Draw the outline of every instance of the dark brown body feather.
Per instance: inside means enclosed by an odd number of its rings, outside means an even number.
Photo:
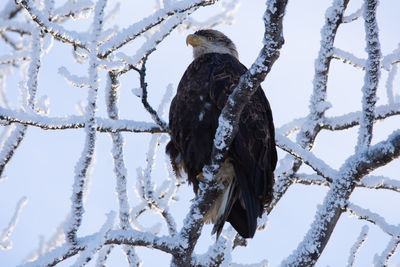
[[[171,104],[169,119],[169,125],[171,133],[171,141],[167,144],[166,152],[170,155],[173,166],[178,175],[181,168],[187,173],[189,182],[193,184],[194,189],[197,193],[199,181],[196,177],[202,170],[203,166],[210,163],[210,158],[215,132],[218,125],[218,119],[228,97],[239,82],[239,78],[247,69],[236,58],[227,54],[209,53],[201,56],[194,60],[187,69],[180,81],[176,95]],[[235,195],[232,199],[224,219],[216,226],[219,233],[222,229],[225,219],[244,237],[253,237],[257,224],[257,217],[263,213],[265,205],[269,204],[272,198],[274,180],[273,175],[277,160],[274,136],[274,128],[271,110],[269,104],[261,87],[259,87],[242,112],[237,133],[229,149],[228,156],[235,170],[234,187]]]

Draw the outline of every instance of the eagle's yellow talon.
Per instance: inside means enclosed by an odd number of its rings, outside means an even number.
[[[200,181],[204,181],[204,177],[202,172],[200,172],[197,176],[196,174],[196,179]]]

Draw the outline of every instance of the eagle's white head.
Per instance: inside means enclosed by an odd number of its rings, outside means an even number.
[[[238,53],[234,44],[228,37],[219,31],[210,29],[201,30],[197,31],[193,34],[188,35],[186,39],[186,44],[189,44],[193,46],[193,55],[195,59],[200,56],[207,53],[222,53],[229,54],[233,56],[238,59]]]

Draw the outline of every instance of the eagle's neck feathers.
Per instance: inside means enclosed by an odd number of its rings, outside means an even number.
[[[238,59],[238,54],[235,48],[230,47],[226,46],[214,45],[210,45],[208,46],[199,46],[193,47],[193,53],[194,59],[195,59],[205,54],[210,53],[214,53],[229,54],[233,56]]]

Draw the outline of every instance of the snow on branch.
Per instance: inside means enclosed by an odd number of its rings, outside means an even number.
[[[114,171],[116,178],[116,193],[118,198],[119,208],[119,225],[120,229],[131,229],[130,220],[130,206],[128,200],[127,185],[126,187],[127,179],[127,171],[124,160],[124,152],[123,147],[124,143],[124,139],[121,133],[117,132],[115,133],[110,133],[113,145],[111,153],[114,161]],[[113,120],[118,120],[119,116],[118,115],[119,111],[117,106],[119,95],[119,91],[120,84],[115,73],[109,72],[106,88],[106,99],[108,116]],[[124,246],[123,249],[127,257],[130,266],[139,266],[140,260],[136,254],[134,247],[128,246]]]
[[[300,147],[300,146],[293,142],[288,138],[282,135],[277,134],[275,138],[277,143],[277,146],[282,149],[301,160],[315,170],[319,175],[323,176],[326,180],[330,182],[337,177],[337,171],[334,170],[324,162],[320,159],[316,157],[313,153]]]
[[[381,176],[375,176],[369,175],[371,176],[366,176],[359,182],[358,186],[373,189],[384,189],[391,190],[396,192],[400,192],[400,181]]]
[[[79,77],[70,73],[65,67],[61,67],[58,69],[58,73],[68,82],[74,86],[79,87],[89,87],[89,81],[87,77]]]
[[[61,26],[60,25],[50,21],[43,12],[42,12],[35,7],[32,1],[26,0],[17,0],[16,3],[22,6],[28,13],[31,17],[33,21],[35,21],[44,32],[51,34],[54,38],[59,40],[65,43],[67,43],[80,48],[87,49],[88,45],[87,41],[78,33],[74,31],[70,31]]]
[[[27,51],[16,51],[11,54],[7,55],[4,55],[0,56],[0,64],[14,64],[19,61],[28,61],[30,58],[30,53]]]
[[[106,240],[107,234],[111,229],[113,226],[114,221],[116,216],[115,212],[111,212],[107,215],[107,219],[106,221],[95,238],[88,242],[84,250],[80,253],[78,258],[74,264],[71,266],[76,267],[81,267],[85,265],[90,261],[93,256],[104,244]]]
[[[354,21],[361,17],[363,13],[364,8],[365,10],[365,6],[364,3],[361,7],[351,14],[346,16],[343,16],[342,23],[349,23]]]
[[[203,21],[198,21],[192,17],[188,17],[188,19],[181,25],[187,29],[192,29],[196,30],[204,28],[211,28],[215,27],[215,26],[223,23],[226,24],[232,24],[233,20],[233,13],[235,13],[239,6],[239,1],[237,0],[231,0],[233,1],[227,3],[225,2],[221,2],[221,12]]]
[[[20,92],[21,106],[20,110],[26,110],[30,113],[33,113],[35,106],[34,107],[38,83],[37,80],[40,67],[40,58],[42,53],[40,31],[37,27],[34,27],[32,31],[31,38],[31,47],[30,56],[31,60],[29,64],[26,84],[22,81],[19,86]],[[4,143],[2,148],[0,152],[0,176],[8,162],[11,158],[16,150],[19,146],[25,135],[27,127],[26,125],[17,125],[12,131],[7,139]]]
[[[368,58],[366,64],[366,68],[364,81],[364,85],[362,89],[363,94],[362,105],[362,116],[360,122],[359,134],[356,151],[363,149],[369,145],[372,139],[372,135],[374,120],[374,114],[375,104],[377,100],[376,95],[376,91],[378,86],[380,75],[380,69],[381,53],[378,33],[379,31],[376,18],[376,10],[378,3],[376,0],[367,0],[364,12],[366,39],[367,46],[365,47],[368,54]]]
[[[64,4],[53,11],[54,14],[50,17],[50,20],[54,22],[54,21],[58,21],[59,22],[67,18],[73,18],[75,19],[84,17],[88,17],[88,11],[94,10],[93,9],[94,5],[92,4],[94,3],[89,0],[85,0],[75,1],[69,0],[64,3]]]
[[[19,215],[27,202],[27,198],[26,197],[22,197],[18,202],[15,209],[14,214],[11,219],[7,227],[0,232],[0,249],[10,249],[12,246],[11,241],[7,240],[13,231],[17,223]]]
[[[101,241],[105,245],[122,245],[137,246],[150,247],[168,253],[172,254],[176,248],[176,246],[181,246],[180,240],[165,236],[158,237],[150,233],[142,232],[131,229],[129,230],[108,230],[106,237]],[[86,249],[89,244],[94,242],[103,236],[104,236],[100,231],[93,234],[83,237],[77,238],[77,244],[73,247],[67,242],[60,246],[55,248],[44,255],[41,256],[33,262],[29,262],[21,265],[21,267],[51,266],[52,266],[77,254]]]
[[[395,95],[393,91],[393,87],[395,78],[398,70],[398,66],[397,64],[393,64],[389,72],[386,82],[386,92],[388,100],[389,105],[394,105],[396,101],[396,100]],[[398,101],[396,102],[400,102],[400,101]],[[400,111],[400,108],[399,109]]]
[[[350,267],[354,265],[355,258],[357,253],[365,241],[366,241],[369,229],[367,225],[364,225],[359,235],[359,236],[351,248],[349,257],[347,262],[347,266]]]
[[[350,202],[348,202],[347,207],[347,211],[348,211],[353,215],[354,215],[359,219],[365,220],[374,224],[378,227],[384,232],[391,236],[396,237],[397,237],[400,232],[400,227],[398,226],[391,225],[385,221],[384,217],[383,217],[376,213],[370,211]]]
[[[384,57],[382,60],[382,65],[385,69],[389,70],[391,65],[395,64],[400,62],[400,45],[389,54],[385,56]]]
[[[100,49],[99,57],[103,58],[106,57],[114,51],[132,41],[145,32],[161,23],[169,17],[176,14],[186,12],[190,10],[194,10],[202,6],[210,5],[214,4],[217,0],[182,0],[174,3],[156,11],[156,12],[140,21],[134,24],[123,30],[101,46]]]
[[[351,112],[344,115],[333,117],[324,117],[322,124],[322,128],[325,129],[334,131],[335,130],[342,130],[350,128],[359,125],[360,121],[362,117],[362,111],[357,111],[355,112]],[[374,110],[374,117],[373,121],[375,122],[396,115],[400,115],[400,103],[396,103],[398,104],[393,104],[377,106]]]
[[[87,99],[88,101],[86,108],[85,121],[85,128],[86,136],[84,148],[80,158],[75,167],[75,174],[72,197],[71,198],[71,214],[69,219],[65,225],[65,235],[67,240],[70,245],[75,246],[77,245],[77,231],[81,224],[82,218],[84,212],[83,205],[83,201],[86,194],[89,170],[94,157],[96,136],[96,121],[95,114],[97,103],[97,95],[99,86],[98,71],[98,64],[97,55],[98,49],[97,42],[101,34],[104,11],[106,0],[101,0],[96,3],[94,12],[93,31],[89,47],[89,80],[90,86]]]
[[[356,57],[354,54],[351,53],[338,48],[334,48],[333,51],[333,55],[332,57],[341,61],[345,63],[347,63],[358,69],[364,70],[366,65],[366,61],[367,60]]]
[[[297,141],[305,148],[307,147],[311,148],[315,138],[320,129],[319,123],[324,116],[325,111],[330,107],[330,104],[326,102],[327,92],[327,83],[330,64],[334,51],[334,42],[338,28],[342,19],[345,10],[347,6],[348,1],[344,0],[335,0],[330,8],[327,9],[326,14],[325,23],[321,31],[321,37],[320,50],[317,58],[315,62],[315,71],[313,83],[313,92],[310,101],[310,112],[308,116],[308,122],[304,123],[297,137]]]
[[[47,130],[56,130],[80,128],[84,128],[86,124],[85,116],[74,116],[74,115],[62,117],[51,117],[33,113],[29,113],[21,110],[17,110],[7,109],[0,107],[0,119],[8,122],[38,127]],[[120,119],[116,121],[107,118],[95,117],[97,122],[96,126],[96,130],[100,132],[140,132],[157,133],[166,132],[163,130],[154,123]]]
[[[377,267],[383,266],[387,266],[387,264],[390,259],[394,254],[400,243],[400,231],[399,231],[397,236],[392,237],[387,246],[380,256],[379,255],[375,255],[374,260],[374,266]]]
[[[120,52],[116,55],[121,58],[125,61],[130,65],[135,67],[146,58],[155,50],[157,45],[163,41],[178,25],[180,25],[187,16],[187,13],[183,12],[184,13],[179,13],[173,16],[163,23],[161,25],[158,30],[153,33],[140,48],[136,52],[134,56],[130,57],[122,52]]]

